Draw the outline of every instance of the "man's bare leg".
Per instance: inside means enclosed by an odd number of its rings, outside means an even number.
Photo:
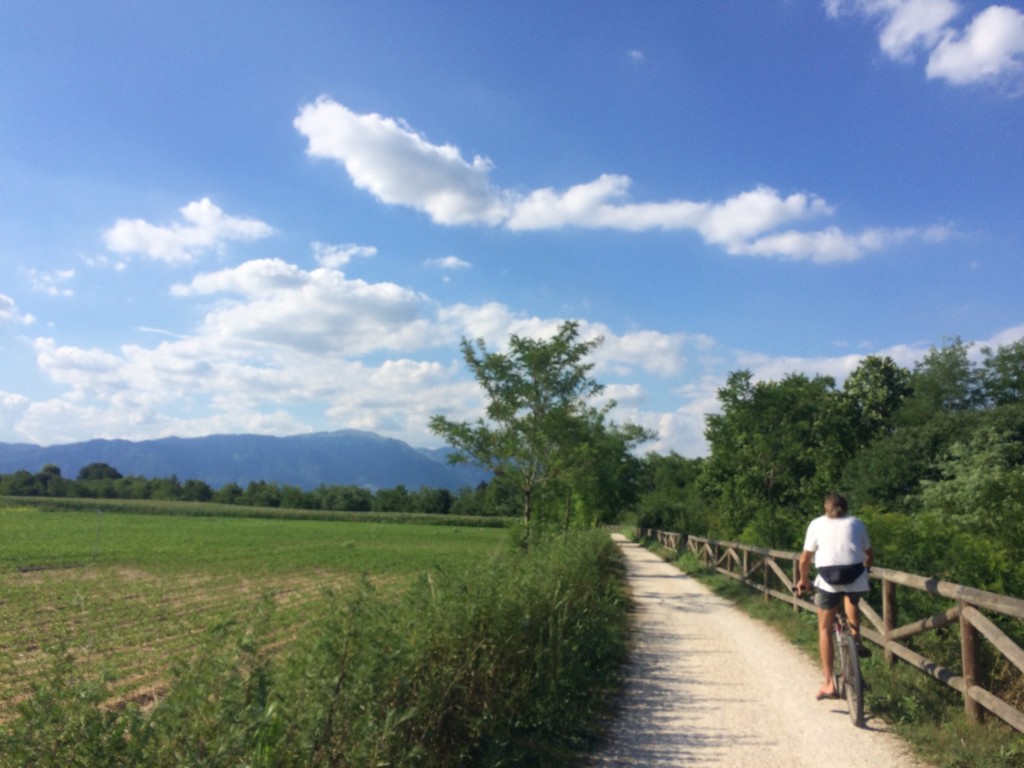
[[[859,613],[858,606],[848,597],[844,597],[844,605],[846,617],[852,634],[859,644],[860,640]]]
[[[838,606],[834,609],[818,609],[819,650],[824,682],[818,693],[818,697],[834,696],[836,692],[833,676],[833,667],[834,651],[832,641],[832,625]]]

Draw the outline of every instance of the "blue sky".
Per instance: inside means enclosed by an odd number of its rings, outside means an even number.
[[[720,2],[250,2],[44,2],[7,0],[0,13],[0,441],[52,444],[88,439],[365,429],[423,446],[438,445],[425,426],[433,413],[471,420],[481,414],[481,398],[458,353],[460,338],[482,338],[497,351],[512,333],[541,337],[574,318],[587,337],[602,335],[595,374],[618,404],[614,418],[644,424],[660,435],[648,448],[703,454],[703,421],[728,373],[745,367],[767,380],[798,372],[844,377],[867,354],[889,355],[907,367],[956,335],[980,348],[1024,338],[1024,4],[937,0],[724,0]]]

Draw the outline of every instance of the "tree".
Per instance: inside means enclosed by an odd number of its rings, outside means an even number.
[[[851,410],[857,448],[863,447],[876,438],[889,432],[893,429],[894,418],[911,392],[910,372],[896,364],[890,357],[867,356],[844,382],[843,392]]]
[[[723,512],[715,534],[773,546],[793,546],[809,511],[817,510],[825,494],[836,485],[840,473],[851,452],[848,414],[831,377],[790,374],[780,382],[754,382],[749,371],[732,372],[718,394],[723,410],[707,417],[705,434],[711,449],[702,480],[705,490]]]
[[[708,531],[706,502],[700,492],[699,479],[703,471],[704,458],[685,458],[672,451],[666,457],[653,452],[647,454],[642,463],[641,490],[638,524],[642,527],[677,531],[698,535],[706,535]]]
[[[1024,338],[993,351],[988,347],[982,347],[983,360],[981,378],[984,395],[987,402],[996,406],[1018,403],[1024,398]]]
[[[62,473],[60,468],[53,464],[46,464],[35,477],[40,488],[40,494],[55,497],[61,497],[66,495],[69,487],[69,482],[62,477]]]
[[[956,338],[942,349],[934,348],[915,366],[910,382],[913,392],[901,412],[901,422],[908,424],[920,424],[929,420],[937,413],[961,413],[970,411],[982,405],[984,395],[979,374],[969,360],[968,347],[960,338]]]
[[[243,495],[243,490],[239,484],[235,482],[229,482],[216,491],[213,495],[212,499],[214,502],[226,504],[234,504],[239,503]]]
[[[194,479],[187,479],[181,488],[181,499],[186,501],[207,502],[213,499],[213,492],[209,485],[203,481]]]
[[[381,512],[407,512],[411,511],[412,504],[408,490],[402,483],[393,488],[387,489],[378,489],[375,495],[373,505],[373,510]]]
[[[99,462],[89,464],[81,468],[77,476],[78,481],[107,480],[116,480],[122,477],[121,473],[106,463],[100,463]]]
[[[562,324],[553,338],[540,340],[512,335],[506,353],[488,352],[482,338],[472,342],[464,338],[460,347],[465,361],[487,397],[486,417],[473,422],[454,422],[442,415],[432,417],[429,428],[454,447],[450,462],[473,462],[493,472],[495,484],[511,484],[519,496],[524,524],[528,532],[537,509],[557,509],[573,502],[573,489],[580,490],[596,470],[594,461],[581,461],[589,451],[613,450],[617,454],[629,447],[635,434],[611,447],[602,441],[609,434],[603,418],[614,405],[613,401],[600,410],[591,405],[591,400],[602,392],[604,387],[590,376],[593,364],[584,361],[603,339],[579,340],[579,324],[570,320]]]

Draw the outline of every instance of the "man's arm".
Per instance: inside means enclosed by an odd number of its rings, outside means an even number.
[[[865,555],[864,564],[867,569],[871,568],[873,564],[873,549],[867,548],[865,551]]]
[[[800,577],[797,586],[797,591],[801,592],[811,589],[810,576],[810,569],[814,553],[811,551],[803,550],[798,563]]]

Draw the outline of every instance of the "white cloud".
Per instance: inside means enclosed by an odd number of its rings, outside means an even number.
[[[226,300],[208,313],[203,323],[203,335],[240,343],[271,344],[316,353],[329,351],[349,355],[359,355],[380,350],[411,349],[434,343],[429,315],[433,310],[431,303],[425,296],[392,283],[368,283],[361,280],[349,280],[341,272],[323,267],[308,271],[278,259],[263,259],[246,262],[234,268],[198,275],[187,285],[175,285],[171,292],[178,297],[219,294],[241,294],[243,300]]]
[[[999,332],[982,345],[994,348],[1014,343],[1024,338],[1024,325],[1012,327]]]
[[[353,244],[333,245],[315,241],[312,246],[317,262],[325,267],[334,269],[346,265],[354,258],[370,258],[376,256],[377,248],[370,246],[361,246]]]
[[[30,325],[35,322],[35,318],[30,314],[22,314],[17,308],[16,302],[10,297],[0,293],[0,323],[5,323],[9,322],[15,324]]]
[[[405,125],[377,114],[357,115],[337,102],[322,97],[314,103],[304,106],[294,121],[295,128],[309,140],[307,152],[310,156],[335,160],[344,165],[356,187],[368,191],[384,203],[404,205],[427,213],[440,224],[498,223],[507,215],[500,194],[490,184],[488,176],[492,164],[486,159],[477,155],[471,163],[463,159],[458,148],[450,145],[434,145]]]
[[[302,108],[293,124],[307,138],[309,155],[341,162],[357,187],[368,191],[385,204],[407,206],[426,213],[437,223],[498,226],[521,231],[561,229],[567,227],[620,229],[628,231],[663,230],[693,230],[709,244],[723,247],[727,252],[834,261],[841,241],[843,258],[855,258],[872,249],[896,242],[896,238],[879,236],[881,229],[850,236],[834,226],[826,230],[777,234],[777,228],[835,214],[834,208],[817,195],[802,192],[784,195],[764,184],[721,201],[632,202],[629,198],[630,177],[620,174],[605,174],[562,191],[544,187],[525,194],[499,188],[490,182],[491,162],[478,157],[466,162],[456,146],[432,144],[404,123],[375,114],[358,115],[325,96]],[[917,230],[903,229],[911,237]]]
[[[204,274],[174,288],[180,300],[204,299],[206,315],[191,334],[162,333],[152,346],[125,344],[116,349],[84,348],[41,337],[34,342],[39,371],[66,390],[62,396],[34,403],[20,398],[8,403],[8,430],[34,442],[49,443],[98,437],[151,437],[232,432],[296,433],[311,429],[299,414],[316,413],[317,428],[364,428],[399,437],[415,444],[437,444],[427,428],[430,416],[441,412],[458,419],[476,419],[483,411],[482,393],[456,352],[459,338],[483,338],[491,351],[505,350],[510,336],[551,337],[564,320],[524,315],[499,304],[442,306],[419,293],[391,284],[349,280],[340,272],[323,267],[308,271],[278,259],[264,259]],[[623,403],[616,420],[638,419],[649,425],[657,423],[657,405],[650,405],[638,377],[652,375],[663,379],[678,376],[689,365],[688,355],[714,346],[709,337],[639,330],[617,335],[604,325],[581,321],[582,338],[605,337],[594,359],[609,393]]]
[[[1006,6],[991,6],[977,15],[962,33],[948,32],[934,49],[929,59],[926,70],[928,77],[944,79],[955,85],[963,85],[1006,77],[1019,76],[1024,70],[1024,13]]]
[[[68,297],[73,296],[74,290],[64,285],[75,277],[75,269],[59,270],[47,273],[32,268],[27,271],[33,290],[55,297]]]
[[[931,79],[942,79],[954,85],[965,85],[982,82],[1020,84],[1024,66],[1024,13],[1006,5],[992,5],[982,10],[961,30],[950,24],[962,11],[962,6],[954,0],[825,0],[826,11],[832,18],[849,13],[880,21],[879,46],[887,56],[897,61],[912,62],[916,53],[923,52],[927,55],[926,75]]]
[[[227,215],[206,197],[199,201],[191,202],[179,210],[185,223],[175,222],[168,226],[157,226],[140,219],[120,219],[103,234],[108,249],[117,253],[142,254],[154,259],[171,263],[186,263],[192,261],[205,252],[220,249],[226,241],[262,239],[275,233],[268,224],[255,219],[240,218]]]
[[[662,378],[677,375],[687,366],[683,348],[689,344],[698,349],[705,348],[711,343],[710,338],[702,335],[670,334],[647,330],[617,335],[602,325],[586,324],[583,328],[588,336],[602,335],[604,342],[595,352],[595,360],[600,365],[615,371],[622,375],[631,375],[636,368]]]
[[[31,403],[25,396],[0,390],[0,431],[5,434],[14,432],[16,425],[20,422]]]
[[[769,235],[740,246],[732,252],[751,255],[779,257],[792,260],[807,259],[820,263],[856,260],[870,252],[877,251],[913,237],[919,237],[933,241],[944,239],[946,230],[940,228],[922,229],[905,228],[901,229],[870,229],[855,235],[845,233],[834,226],[824,230],[813,232],[790,231]]]
[[[433,267],[445,270],[459,270],[471,267],[470,263],[453,255],[435,259],[428,259],[425,264],[429,267]]]

